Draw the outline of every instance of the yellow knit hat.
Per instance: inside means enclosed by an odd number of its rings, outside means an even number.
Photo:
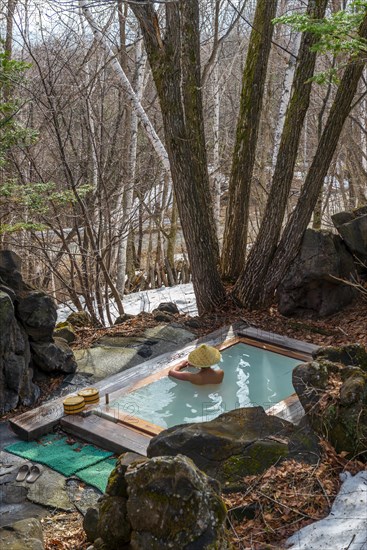
[[[191,352],[188,357],[188,363],[193,366],[199,368],[211,367],[219,362],[221,358],[221,353],[215,348],[206,344],[202,344],[196,349]]]

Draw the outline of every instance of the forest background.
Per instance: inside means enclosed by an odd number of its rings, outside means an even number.
[[[261,307],[272,302],[277,287],[298,250],[306,227],[331,229],[331,215],[341,210],[349,210],[367,203],[367,117],[366,72],[367,2],[340,0],[191,0],[115,2],[1,0],[0,105],[0,247],[17,251],[23,259],[24,276],[33,284],[53,294],[59,303],[71,302],[76,309],[87,309],[97,323],[112,324],[115,314],[111,309],[111,297],[122,315],[124,292],[192,281],[200,314],[224,306],[231,298],[244,307]]]

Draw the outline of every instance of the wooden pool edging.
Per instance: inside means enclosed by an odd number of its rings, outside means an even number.
[[[60,422],[62,428],[76,436],[114,452],[121,452],[125,450],[134,450],[143,454],[151,437],[163,429],[157,426],[149,433],[149,429],[138,432],[136,424],[123,425],[120,419],[107,418],[103,415],[92,414],[89,409],[85,416],[65,417],[63,409],[63,402],[67,395],[43,404],[37,408],[17,416],[9,421],[13,430],[20,438],[28,441],[33,440],[49,432],[56,425]],[[224,341],[240,337],[246,337],[258,342],[260,347],[276,345],[294,352],[310,356],[312,352],[320,347],[308,343],[271,333],[249,326],[242,322],[237,322],[230,326],[223,327],[204,337],[195,340],[174,352],[166,353],[93,384],[99,391],[102,404],[107,393],[112,400],[115,392],[128,391],[143,379],[180,364],[187,355],[200,344],[205,343],[215,346],[220,346]],[[76,395],[75,392],[68,395]],[[286,401],[294,396],[290,396]]]
[[[131,411],[107,404],[103,403],[94,408],[94,413],[102,418],[111,420],[123,425],[137,430],[152,437],[158,434],[166,428],[159,426],[137,416]],[[263,340],[256,340],[246,334],[246,336],[241,334],[228,339],[216,346],[221,351],[225,350],[238,343],[242,343],[268,351],[304,361],[308,361],[311,355],[309,352],[296,350],[287,347],[281,346],[277,343],[270,343]],[[173,365],[171,364],[155,373],[141,379],[137,381],[135,385],[116,391],[109,396],[111,403],[119,397],[132,393],[141,387],[152,383],[166,376]],[[296,400],[299,404],[298,397],[294,393],[285,399],[275,404],[267,410],[267,414],[282,414],[286,416],[288,410],[288,416],[292,414],[291,409],[295,409]],[[178,365],[182,365],[187,364],[187,360],[179,361]],[[301,406],[300,413],[302,414],[303,410]]]
[[[244,326],[243,323],[235,323],[234,325],[223,327],[206,336],[192,341],[183,347],[173,351],[158,356],[93,384],[93,386],[99,390],[101,401],[105,399],[105,394],[110,394],[117,390],[134,385],[140,378],[157,371],[161,370],[163,365],[170,363],[173,367],[178,363],[194,349],[199,345],[205,343],[213,345],[218,345],[225,339],[235,336],[237,329]],[[9,420],[9,423],[14,432],[22,439],[28,441],[36,439],[52,430],[60,421],[64,417],[63,402],[66,397],[73,395],[82,388],[80,387],[69,394],[49,401],[36,408],[21,414]]]

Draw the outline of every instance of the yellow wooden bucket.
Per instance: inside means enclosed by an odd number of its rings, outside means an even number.
[[[78,394],[79,396],[83,397],[84,400],[86,405],[99,403],[99,398],[100,400],[98,389],[92,387],[90,388],[86,388],[79,391]]]
[[[76,414],[80,412],[84,409],[85,405],[85,402],[83,397],[77,395],[75,396],[71,396],[66,398],[63,402],[64,410],[65,414]]]

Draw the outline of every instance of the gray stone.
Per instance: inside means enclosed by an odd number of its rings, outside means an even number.
[[[163,311],[154,310],[152,313],[153,313],[154,319],[158,322],[162,322],[169,323],[176,319],[175,318],[173,315]]]
[[[32,355],[35,365],[43,371],[48,372],[74,373],[76,371],[77,365],[73,352],[65,340],[61,338],[55,337],[53,342],[32,342],[31,345]]]
[[[69,323],[74,327],[78,328],[89,327],[93,327],[94,324],[92,319],[90,315],[85,311],[77,311],[79,312],[74,312],[69,315],[66,320]]]
[[[87,513],[88,509],[97,507],[99,499],[101,498],[101,494],[98,490],[91,486],[82,482],[78,479],[71,478],[66,480],[66,490],[69,498],[75,507],[80,513],[84,515]]]
[[[338,363],[341,363],[346,366],[356,366],[366,371],[367,371],[367,351],[361,344],[350,344],[343,346],[328,346],[319,348],[312,354],[313,358],[317,360],[330,361]]]
[[[115,374],[142,363],[145,358],[151,359],[164,353],[176,350],[178,346],[184,345],[196,338],[194,334],[182,328],[177,328],[165,325],[159,325],[155,327],[146,329],[140,337],[131,337],[117,336],[109,337],[105,336],[95,343],[95,347],[90,348],[86,350],[77,350],[74,352],[78,367],[78,373],[91,375],[91,381],[98,381],[108,376]]]
[[[57,318],[56,306],[51,297],[40,291],[31,291],[23,298],[18,297],[18,301],[16,309],[16,315],[23,325],[28,335],[32,341],[43,342],[47,342],[51,341],[53,332]]]
[[[17,254],[12,251],[6,250],[2,250],[0,253],[0,277],[2,284],[9,286],[13,289],[19,291],[32,288],[30,286],[25,284],[23,280],[20,272],[21,266],[21,258]]]
[[[176,304],[172,302],[163,302],[159,304],[157,308],[160,311],[165,312],[173,314],[178,314],[180,313],[178,308]]]
[[[355,291],[351,286],[340,281],[340,279],[350,280],[355,274],[356,270],[352,255],[348,251],[340,237],[329,232],[307,229],[304,235],[300,250],[278,288],[277,292],[280,313],[286,316],[317,317],[330,315],[340,310],[352,301],[355,296]]]
[[[318,446],[315,438],[304,430],[301,437],[298,428],[294,427],[291,423],[274,416],[268,416],[262,407],[237,409],[221,415],[212,421],[179,425],[163,431],[152,439],[147,450],[148,457],[152,457],[183,454],[191,458],[199,469],[220,482],[226,491],[234,491],[243,488],[243,476],[261,473],[282,458],[291,458],[313,463],[317,460]]]
[[[98,527],[97,528],[99,537],[101,537],[109,550],[120,550],[121,547],[130,541],[131,531],[131,526],[127,514],[126,498],[108,496],[108,497],[104,498],[100,504],[99,511]]]
[[[68,344],[72,343],[76,340],[76,336],[74,328],[70,323],[66,322],[62,322],[57,324],[53,334],[54,338],[55,337],[63,338]]]
[[[134,318],[136,316],[129,314],[125,314],[118,316],[115,321],[114,324],[115,325],[123,324],[125,322]]]
[[[106,494],[110,496],[116,496],[120,497],[127,498],[127,483],[125,479],[125,474],[129,466],[130,466],[144,462],[147,460],[146,458],[133,452],[128,452],[122,454],[117,461],[115,469],[110,474],[106,490]]]
[[[338,231],[350,251],[358,257],[363,261],[367,259],[367,213],[365,215],[358,217],[351,221],[343,224],[338,227]]]
[[[94,542],[98,537],[98,527],[99,513],[98,508],[91,507],[87,510],[83,520],[83,528],[87,536],[87,540],[90,542]]]
[[[40,522],[34,518],[29,518],[16,522],[11,525],[0,528],[0,536],[1,548],[4,550],[44,550],[42,528]]]
[[[66,480],[64,476],[55,471],[45,467],[42,474],[34,483],[30,484],[25,481],[16,483],[16,487],[24,487],[27,491],[27,499],[31,502],[59,510],[70,511],[74,511],[75,509],[69,497],[66,487]]]
[[[343,239],[346,245],[351,252],[353,254],[363,262],[367,261],[367,206],[363,206],[350,212],[341,212],[332,216],[332,220],[334,225]]]
[[[143,360],[137,357],[137,350],[125,348],[101,347],[97,347],[83,350],[75,350],[75,357],[78,367],[79,374],[83,374],[90,375],[90,382],[98,381],[117,373],[125,370],[139,363]]]
[[[225,533],[226,508],[213,484],[205,474],[199,470],[189,458],[181,455],[174,457],[159,457],[128,468],[125,475],[128,486],[127,512],[132,528],[130,547],[134,550],[142,549],[161,550],[176,548],[218,549],[223,550],[231,548]]]

